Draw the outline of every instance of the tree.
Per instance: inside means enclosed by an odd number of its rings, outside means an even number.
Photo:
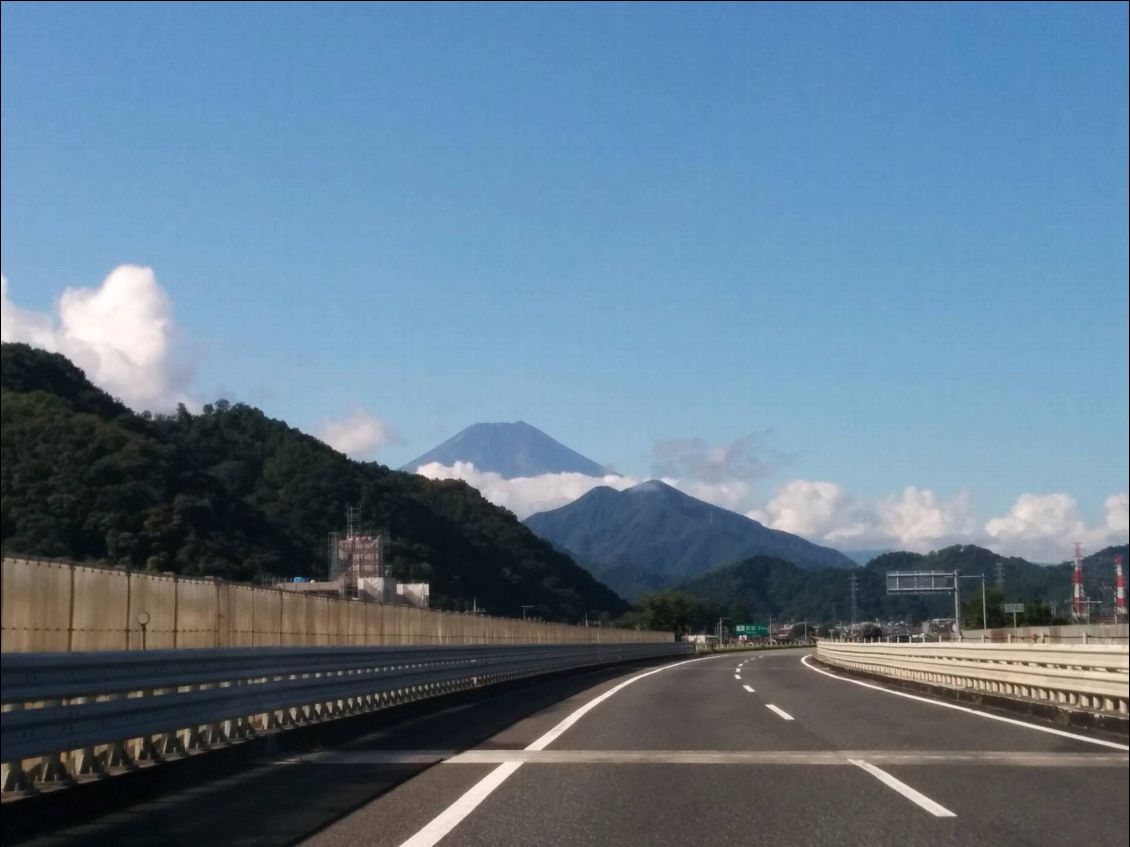
[[[680,634],[687,632],[702,616],[702,605],[689,594],[683,591],[673,589],[644,595],[641,602],[640,624],[643,628],[660,631],[668,631]]]

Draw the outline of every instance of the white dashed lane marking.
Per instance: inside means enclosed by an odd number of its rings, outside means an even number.
[[[793,721],[794,719],[792,716],[780,708],[772,704],[765,704],[767,708],[777,714],[783,719],[787,721]]]

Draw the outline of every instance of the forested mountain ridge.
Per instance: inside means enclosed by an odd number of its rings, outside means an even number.
[[[837,551],[783,531],[771,529],[740,514],[700,501],[656,479],[622,491],[599,486],[566,506],[527,517],[525,525],[572,556],[624,596],[633,599],[650,590],[669,587],[719,566],[755,555],[774,556],[805,568],[834,567],[851,568],[855,563]]]
[[[0,473],[0,535],[5,553],[50,556],[241,580],[268,574],[316,576],[325,574],[327,533],[342,528],[346,506],[359,505],[364,522],[390,529],[389,559],[397,577],[431,581],[433,606],[468,609],[473,602],[495,614],[519,614],[521,605],[534,605],[534,615],[565,621],[624,611],[626,603],[570,559],[528,531],[512,514],[489,503],[474,489],[460,481],[433,481],[375,464],[352,461],[321,442],[246,405],[220,401],[194,416],[182,407],[173,415],[135,414],[91,384],[68,359],[19,344],[4,344],[0,353],[0,387],[2,391],[2,469]]]

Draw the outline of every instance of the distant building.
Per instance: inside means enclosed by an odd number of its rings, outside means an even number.
[[[286,590],[304,593],[351,597],[389,604],[409,605],[426,608],[430,605],[430,583],[401,583],[389,573],[386,564],[385,548],[388,536],[387,530],[373,530],[360,524],[358,508],[350,507],[347,511],[347,528],[345,533],[331,532],[329,536],[329,579],[318,581],[297,581],[279,584]]]

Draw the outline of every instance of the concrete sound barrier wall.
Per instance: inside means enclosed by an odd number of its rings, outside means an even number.
[[[265,646],[338,646],[582,643],[648,643],[674,640],[670,633],[579,626],[483,616],[312,595],[206,579],[133,572],[48,561],[4,557],[0,587],[0,650],[7,652],[90,651]]]

